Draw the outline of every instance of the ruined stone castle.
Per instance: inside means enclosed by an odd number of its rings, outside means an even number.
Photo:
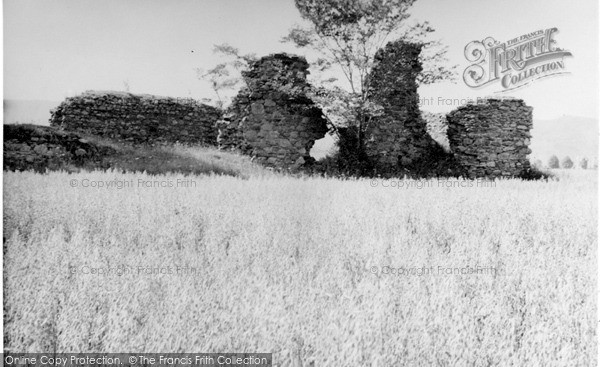
[[[225,150],[235,150],[252,157],[262,164],[281,169],[298,169],[311,162],[310,151],[316,141],[324,137],[329,129],[322,111],[310,97],[312,87],[307,81],[309,63],[302,57],[281,53],[267,56],[253,62],[243,74],[245,85],[225,112],[195,101],[115,92],[87,92],[80,96],[69,98],[54,111],[51,118],[51,125],[63,130],[85,133],[136,144],[197,144],[215,146]],[[417,75],[423,70],[419,58],[422,46],[401,41],[389,43],[376,53],[373,67],[367,78],[369,100],[383,108],[383,114],[373,117],[365,130],[365,151],[377,172],[404,172],[441,145],[454,159],[467,177],[508,177],[519,176],[529,169],[528,155],[532,124],[532,109],[521,100],[508,98],[490,98],[460,107],[446,115],[438,118],[433,126],[427,123],[433,115],[420,113],[417,89]],[[430,134],[433,128],[444,136],[434,140]]]

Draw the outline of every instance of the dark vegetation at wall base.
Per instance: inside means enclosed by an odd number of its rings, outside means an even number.
[[[77,96],[68,98],[53,111],[50,121],[51,126],[58,127],[67,131],[79,132],[123,142],[154,145],[179,143],[216,146],[217,132],[215,126],[216,121],[221,117],[221,112],[216,108],[202,104],[192,99],[180,99],[147,95],[138,95],[122,92],[103,92],[89,91]]]
[[[59,130],[49,127],[33,125],[3,125],[4,135],[4,170],[19,171],[31,169],[42,173],[47,170],[70,169],[77,167],[91,166],[99,168],[110,168],[105,160],[107,156],[114,154],[115,150],[110,147],[97,145],[78,134]]]
[[[338,145],[339,150],[333,155],[318,161],[304,169],[308,172],[331,176],[378,177],[388,178],[395,177],[427,178],[434,177],[453,177],[464,176],[464,172],[455,160],[453,155],[445,151],[439,146],[434,146],[409,165],[398,165],[395,169],[379,170],[370,158],[359,150],[354,148],[358,145],[356,127],[337,128],[339,140]]]

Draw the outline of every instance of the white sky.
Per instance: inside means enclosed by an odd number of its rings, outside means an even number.
[[[4,99],[56,100],[88,90],[124,90],[124,81],[129,84],[131,92],[194,98],[214,97],[206,84],[196,78],[195,68],[209,68],[220,61],[212,52],[212,45],[227,42],[247,53],[253,52],[259,56],[282,51],[302,53],[278,41],[293,24],[302,22],[291,0],[36,0],[4,0]],[[509,94],[523,99],[533,107],[535,118],[552,118],[564,115],[597,117],[598,111],[598,0],[584,0],[569,2],[554,0],[418,0],[412,10],[413,20],[428,20],[437,31],[436,36],[450,47],[450,64],[459,64],[460,75],[456,84],[446,83],[420,87],[421,98],[435,101],[423,106],[423,110],[448,111],[458,106],[439,105],[438,99],[458,99],[484,97],[499,89],[498,84],[475,91],[462,83],[462,70],[469,64],[463,55],[465,44],[491,36],[502,42],[536,30],[556,27],[560,30],[555,36],[558,46],[572,52],[574,56],[564,60],[569,75],[540,80]]]

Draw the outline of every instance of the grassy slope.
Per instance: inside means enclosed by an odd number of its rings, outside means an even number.
[[[273,352],[276,361],[289,366],[292,360],[315,361],[317,366],[366,365],[388,366],[461,365],[594,365],[596,361],[595,338],[597,216],[595,172],[573,172],[560,181],[541,182],[499,181],[496,188],[438,188],[434,180],[431,187],[391,189],[392,181],[305,179],[274,176],[245,179],[223,176],[193,177],[197,187],[138,188],[137,179],[157,181],[157,177],[109,172],[66,174],[6,173],[5,178],[5,346],[12,351],[132,351],[139,352],[222,351]],[[435,275],[398,277],[369,271],[386,265],[396,267],[436,267],[493,266],[503,270],[501,275]],[[134,180],[137,184],[123,189],[70,187],[70,180],[116,180]],[[196,275],[147,274],[148,268],[196,268]],[[124,276],[84,274],[94,268],[110,268],[128,269]],[[183,176],[171,175],[160,178],[175,181]]]
[[[120,172],[143,172],[154,175],[175,174],[193,175],[210,174],[228,175],[245,178],[271,174],[268,170],[257,164],[252,163],[249,157],[227,152],[221,151],[211,147],[173,145],[169,146],[134,146],[97,137],[74,133],[65,133],[57,134],[57,130],[37,125],[25,124],[4,125],[5,141],[12,141],[22,144],[29,144],[32,150],[37,143],[31,142],[31,137],[44,138],[46,142],[63,146],[67,152],[72,151],[72,147],[65,146],[65,139],[61,138],[62,134],[68,134],[85,140],[93,148],[99,152],[92,157],[84,157],[76,162],[63,159],[53,159],[52,164],[48,164],[48,159],[39,161],[26,167],[42,172],[49,169],[53,171],[60,170],[71,172],[88,171],[98,169],[104,170],[110,168]],[[7,159],[11,159],[11,154],[7,154],[5,145],[5,170],[7,166]],[[22,168],[20,164],[15,164],[18,170]],[[16,152],[8,152],[18,156]]]
[[[104,159],[107,165],[121,172],[143,172],[154,175],[178,174],[191,175],[214,174],[234,176],[244,178],[255,176],[270,175],[271,173],[263,167],[252,162],[249,157],[227,152],[221,151],[211,147],[190,147],[177,145],[173,146],[141,147],[134,147],[95,138],[88,138],[97,144],[113,147],[117,153]]]

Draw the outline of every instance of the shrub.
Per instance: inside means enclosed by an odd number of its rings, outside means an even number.
[[[549,160],[548,163],[548,167],[552,169],[556,169],[560,167],[558,158],[556,155],[552,155]]]
[[[574,165],[573,162],[569,156],[567,156],[562,160],[562,162],[561,164],[562,168],[569,169],[573,168]]]

